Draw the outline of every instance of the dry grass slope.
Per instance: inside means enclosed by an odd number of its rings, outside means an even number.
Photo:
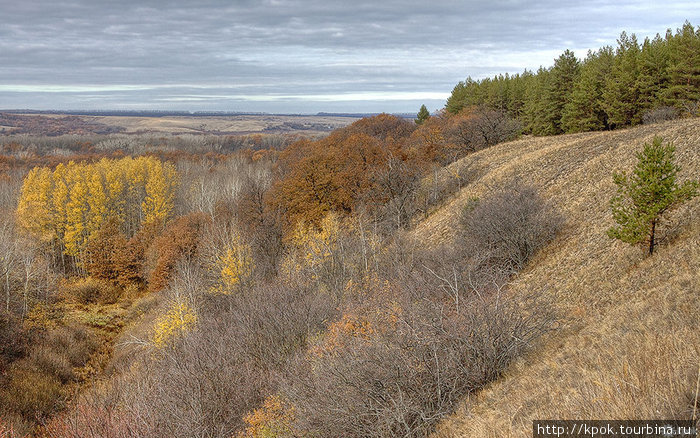
[[[561,318],[560,326],[529,355],[513,365],[504,377],[467,401],[435,432],[437,437],[531,437],[532,419],[592,419],[691,418],[700,363],[700,196],[667,216],[661,230],[661,244],[653,257],[647,258],[643,249],[609,239],[604,232],[613,224],[608,202],[616,190],[611,177],[613,170],[631,170],[636,160],[634,154],[657,135],[674,142],[681,180],[700,177],[700,118],[614,131],[528,139],[502,144],[465,158],[480,166],[479,178],[461,190],[455,199],[416,227],[415,234],[422,240],[434,243],[451,238],[460,209],[470,197],[487,195],[515,175],[534,184],[544,196],[556,203],[568,221],[563,233],[519,275],[512,287],[513,293],[545,295]]]

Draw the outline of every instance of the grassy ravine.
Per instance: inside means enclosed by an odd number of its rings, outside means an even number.
[[[560,236],[517,277],[511,289],[517,295],[537,294],[546,297],[561,319],[557,328],[532,349],[532,353],[513,364],[502,378],[463,402],[455,414],[439,425],[435,437],[531,437],[532,419],[603,419],[690,418],[693,411],[700,358],[700,196],[666,216],[660,229],[661,240],[654,257],[647,257],[644,249],[608,239],[605,232],[613,224],[609,201],[616,190],[611,177],[614,170],[630,170],[636,161],[635,154],[657,134],[676,145],[676,161],[681,167],[680,180],[700,177],[700,119],[695,118],[611,132],[600,132],[539,138],[528,138],[498,145],[470,156],[453,166],[463,166],[473,159],[481,175],[458,193],[455,199],[418,225],[414,232],[418,238],[432,244],[452,238],[460,208],[473,196],[486,196],[514,176],[535,185],[543,196],[554,201],[568,222]]]

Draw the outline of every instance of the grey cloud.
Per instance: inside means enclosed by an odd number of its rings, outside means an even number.
[[[490,1],[335,1],[331,0],[199,1],[87,0],[18,2],[14,0],[0,0],[0,87],[0,107],[79,107],[110,105],[157,107],[166,103],[186,109],[196,104],[227,110],[235,98],[218,99],[224,86],[226,96],[240,92],[239,104],[264,107],[273,112],[279,102],[253,103],[244,96],[267,94],[289,95],[419,91],[448,93],[457,81],[469,75],[477,77],[551,64],[553,58],[566,48],[583,50],[613,43],[621,30],[663,33],[666,27],[678,27],[697,10],[694,3],[684,0],[663,4],[639,0],[574,2],[547,0],[533,2],[522,0]],[[148,90],[103,93],[6,91],[9,85],[149,85]],[[333,105],[327,101],[314,104],[298,98],[300,108],[322,111]],[[415,102],[401,101],[390,104],[377,100],[372,105],[402,106],[410,111]],[[337,105],[362,110],[360,101]],[[211,95],[201,100],[186,100],[192,95]]]

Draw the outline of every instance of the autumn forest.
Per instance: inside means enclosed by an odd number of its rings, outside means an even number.
[[[681,28],[642,42],[623,32],[616,47],[603,47],[581,59],[569,50],[539,71],[459,82],[440,112],[421,111],[414,120],[384,113],[364,118],[331,132],[247,135],[185,135],[106,133],[60,135],[10,134],[0,137],[0,438],[275,437],[429,437],[463,402],[502,378],[543,340],[567,326],[543,293],[519,294],[515,285],[546,248],[570,236],[568,213],[525,173],[504,177],[496,190],[491,185],[477,195],[462,196],[463,189],[491,172],[483,151],[549,136],[640,129],[646,140],[658,126],[695,122],[700,114],[700,30],[688,22]],[[448,234],[422,238],[417,230],[457,199],[461,200]]]

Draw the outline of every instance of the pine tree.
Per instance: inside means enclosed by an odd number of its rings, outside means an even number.
[[[524,123],[526,130],[535,135],[549,135],[547,130],[549,126],[546,116],[546,106],[547,102],[545,96],[549,87],[549,80],[550,71],[541,66],[532,80],[528,82],[528,86],[526,92],[526,99],[524,107]]]
[[[669,47],[669,64],[668,69],[669,85],[664,91],[664,98],[667,105],[671,105],[685,111],[692,116],[698,115],[700,98],[700,28],[696,31],[690,23],[686,22],[683,27],[673,37],[667,36]]]
[[[581,68],[581,72],[579,78],[576,82],[568,103],[565,105],[562,117],[562,129],[570,133],[605,129],[607,125],[607,117],[602,105],[602,96],[606,79],[612,68],[614,57],[612,47],[606,47],[594,53],[590,52]]]
[[[544,135],[550,135],[562,134],[563,130],[561,124],[564,108],[571,97],[574,85],[579,75],[579,61],[571,50],[567,50],[555,60],[555,63],[549,74],[549,80],[547,84],[544,105]]]
[[[423,104],[420,108],[416,118],[414,122],[418,125],[420,125],[424,122],[429,118],[430,118],[430,113],[425,105]]]
[[[639,57],[638,68],[639,66],[639,73],[636,86],[639,91],[639,96],[640,110],[645,110],[652,109],[658,106],[662,95],[667,90],[669,79],[667,69],[668,69],[669,55],[667,42],[658,35],[652,40],[645,39]]]
[[[675,147],[670,143],[664,146],[660,137],[655,137],[652,144],[645,143],[643,151],[637,154],[638,161],[631,176],[622,173],[613,175],[614,182],[618,187],[617,195],[611,200],[612,215],[618,225],[607,230],[609,237],[619,239],[627,243],[636,244],[648,241],[649,255],[653,254],[655,243],[655,231],[662,214],[697,195],[698,181],[687,181],[680,185],[676,184],[676,175],[680,169],[675,163]]]
[[[616,127],[638,124],[641,119],[639,100],[639,93],[637,81],[638,75],[638,61],[640,50],[635,34],[629,37],[624,31],[618,41],[618,46],[612,71],[607,81],[603,96],[604,106],[610,125]]]

